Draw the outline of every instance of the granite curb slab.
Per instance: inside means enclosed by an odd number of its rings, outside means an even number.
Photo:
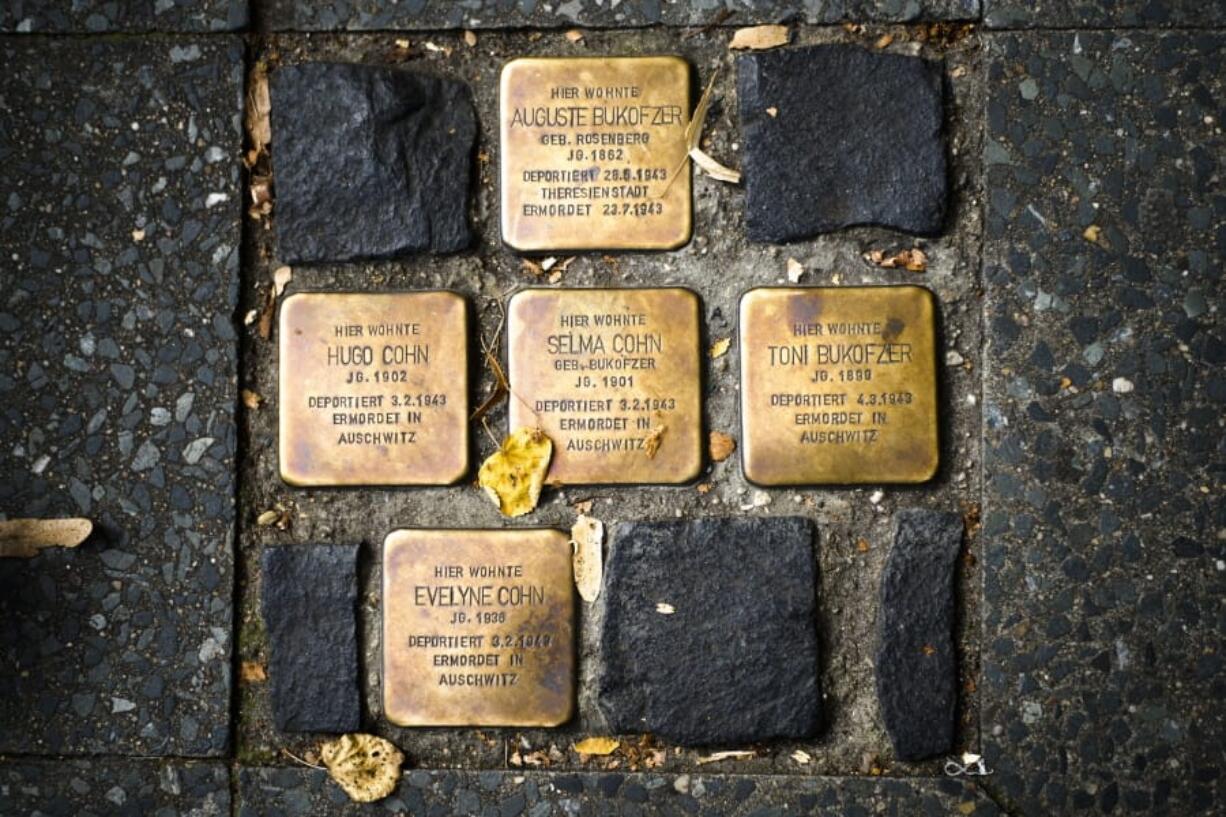
[[[225,817],[231,814],[230,772],[224,764],[217,762],[196,762],[103,758],[86,760],[0,760],[0,815],[44,815],[51,817],[74,815],[155,815],[159,817]]]
[[[943,228],[948,199],[942,63],[916,57],[873,52],[856,45],[833,44],[790,48],[745,54],[737,57],[737,95],[744,151],[746,229],[751,241],[780,243],[794,241],[856,225],[873,224],[918,234],[936,234]]]
[[[601,673],[597,682],[599,706],[615,733],[649,732],[688,745],[729,745],[780,738],[812,737],[821,724],[816,623],[816,578],[813,523],[798,517],[714,518],[685,521],[623,523],[617,527],[611,546],[602,593],[605,607],[600,636]]]
[[[358,582],[357,575],[358,545],[288,545],[267,548],[262,552],[261,575],[262,612],[271,655],[268,669],[275,725],[281,731],[310,732],[351,732],[359,729],[361,718],[358,672],[357,613]]]
[[[243,30],[248,24],[248,0],[87,0],[7,0],[0,8],[0,32],[74,34],[161,32],[194,33]]]
[[[950,752],[953,746],[958,677],[953,638],[955,609],[954,575],[963,535],[963,520],[959,514],[922,509],[903,509],[896,513],[895,537],[885,565],[880,598],[881,641],[876,657],[876,685],[884,722],[899,760],[917,760]]]
[[[465,249],[472,241],[468,220],[469,184],[477,126],[470,90],[465,83],[420,72],[354,64],[308,63],[278,68],[270,77],[278,255],[282,261],[311,263],[386,258],[419,252],[447,253]]]
[[[0,106],[7,111],[0,144],[6,186],[0,208],[0,243],[5,259],[5,284],[0,307],[0,507],[14,517],[86,516],[96,524],[93,538],[77,550],[49,550],[30,560],[0,559],[0,752],[67,754],[99,752],[189,756],[220,756],[228,747],[230,722],[237,333],[234,326],[242,204],[239,166],[243,49],[239,39],[226,36],[191,41],[9,38],[0,43]]]
[[[1222,501],[1226,457],[1222,271],[1226,266],[1226,217],[1221,182],[1226,144],[1221,125],[1226,87],[1226,37],[1221,33],[1116,32],[1011,33],[989,37],[986,137],[985,357],[984,633],[981,682],[983,751],[996,773],[984,783],[1016,814],[1221,814],[1226,731],[1223,623],[1226,619],[1226,505]]]
[[[674,2],[667,0],[563,0],[559,3],[533,0],[414,0],[405,3],[388,0],[356,0],[343,4],[315,4],[286,0],[267,0],[263,14],[272,31],[423,29],[543,28],[577,26],[617,28],[653,25],[704,26],[731,12],[724,24],[739,26],[790,21],[825,25],[845,21],[919,22],[929,20],[978,20],[982,0],[705,0],[701,2]]]
[[[323,771],[299,768],[257,768],[241,768],[238,783],[238,817],[281,817],[285,815],[325,814],[338,816],[386,814],[441,815],[452,814],[497,817],[616,814],[632,816],[653,814],[758,815],[810,814],[825,817],[864,817],[875,814],[922,815],[963,815],[967,817],[998,817],[1000,810],[967,782],[947,779],[872,779],[852,777],[804,777],[696,774],[666,775],[595,772],[567,773],[483,771],[414,770],[404,775],[396,791],[387,799],[370,805],[353,803]]]

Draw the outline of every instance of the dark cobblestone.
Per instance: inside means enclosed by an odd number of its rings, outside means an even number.
[[[49,817],[96,815],[132,815],[164,817],[225,817],[232,813],[229,770],[221,763],[139,760],[93,759],[76,761],[0,761],[0,815],[45,815]]]
[[[1140,812],[1155,815],[1221,812],[1221,780],[1226,761],[1226,675],[1222,671],[1226,586],[1226,505],[1221,501],[1226,463],[1226,381],[1215,351],[1225,333],[1219,303],[1226,248],[1226,202],[1221,193],[1226,40],[1221,34],[1081,33],[1003,35],[991,38],[985,157],[988,166],[985,271],[988,350],[985,356],[985,625],[982,728],[994,792],[1021,814]]]
[[[77,33],[142,32],[148,31],[169,32],[237,31],[245,27],[248,21],[248,0],[93,0],[7,0],[0,8],[0,31],[17,32]]]
[[[1150,28],[1173,26],[1219,26],[1226,23],[1226,4],[1220,0],[1039,0],[983,0],[984,19],[990,27],[1028,27],[1032,28],[1133,26]]]
[[[9,39],[0,44],[0,106],[7,111],[0,141],[6,189],[0,207],[0,242],[6,262],[0,321],[0,504],[8,516],[88,516],[96,525],[95,537],[77,550],[50,550],[31,560],[0,560],[0,728],[0,751],[59,753],[126,752],[144,754],[216,755],[226,751],[229,732],[237,337],[233,326],[239,248],[238,107],[242,66],[241,45],[229,38],[189,42]]]

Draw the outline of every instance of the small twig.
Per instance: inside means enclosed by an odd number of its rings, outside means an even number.
[[[326,767],[310,763],[294,754],[287,749],[282,747],[280,751],[293,760],[304,766],[319,770],[327,770]]]

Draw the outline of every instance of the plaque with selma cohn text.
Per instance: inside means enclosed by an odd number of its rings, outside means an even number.
[[[682,483],[697,477],[703,462],[701,391],[700,305],[697,294],[685,288],[609,288],[601,289],[527,289],[511,297],[508,313],[508,369],[511,392],[509,415],[511,429],[538,427],[553,440],[553,456],[546,480],[556,484]]]
[[[383,554],[383,712],[390,722],[404,726],[556,726],[570,719],[574,704],[574,591],[568,535],[549,529],[458,530],[394,530],[385,540]]]
[[[466,301],[457,293],[442,291],[380,293],[297,293],[281,304],[279,350],[280,475],[289,484],[301,486],[408,485],[449,484],[461,479],[468,467],[468,316]]]
[[[939,459],[935,333],[935,299],[929,290],[915,286],[874,286],[870,287],[758,288],[743,294],[740,304],[740,335],[742,454],[745,477],[760,485],[915,483],[926,481],[936,474]]]
[[[685,136],[690,114],[690,68],[683,59],[673,56],[645,57],[519,58],[503,67],[500,92],[501,220],[503,241],[523,253],[604,249],[673,249],[689,241],[692,223],[691,183]]]

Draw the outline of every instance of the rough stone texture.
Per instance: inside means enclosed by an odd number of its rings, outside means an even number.
[[[467,84],[419,72],[357,65],[314,63],[280,68],[271,75],[273,161],[275,170],[278,254],[284,262],[321,262],[390,257],[418,251],[451,252],[465,248],[472,242],[468,224],[468,189],[477,124]]]
[[[916,760],[952,751],[958,678],[953,639],[955,607],[954,572],[963,534],[963,520],[959,514],[921,509],[907,509],[897,512],[896,533],[883,575],[880,604],[881,640],[876,659],[876,685],[884,721],[899,760]]]
[[[0,32],[92,33],[157,31],[164,32],[236,31],[244,28],[248,21],[248,0],[6,0],[0,7]]]
[[[997,817],[1001,811],[970,784],[959,780],[757,776],[702,774],[660,774],[431,771],[414,770],[404,775],[396,791],[386,800],[368,806],[351,802],[324,771],[298,768],[244,768],[239,772],[238,817],[281,817],[285,815],[325,814],[340,817],[381,814],[523,816],[620,814],[625,815],[758,815],[808,814],[817,817],[866,817],[870,815],[965,815],[969,817]]]
[[[359,693],[356,607],[358,545],[289,545],[265,549],[262,562],[262,609],[271,655],[268,668],[275,724],[282,731],[315,732],[351,732],[359,729],[361,716]]]
[[[602,673],[598,681],[598,700],[613,732],[648,732],[688,745],[735,744],[786,737],[799,738],[813,736],[820,724],[813,540],[813,523],[799,516],[765,520],[744,518],[629,523],[619,526],[612,542],[601,595],[605,607],[601,638]],[[663,615],[656,605],[669,603],[676,612]]]
[[[1221,33],[1165,34],[1133,32],[999,35],[991,38],[986,146],[988,215],[984,270],[989,344],[985,359],[985,622],[982,729],[989,766],[997,771],[985,784],[1017,814],[1124,813],[1172,815],[1221,813],[1226,731],[1223,625],[1226,621],[1226,503],[1222,503],[1225,454],[1226,348],[1221,303],[1226,255],[1226,210],[1222,192],[1226,38]]]
[[[736,26],[785,21],[834,24],[845,20],[866,21],[910,21],[979,18],[981,0],[703,0],[679,2],[672,0],[561,0],[553,3],[530,0],[421,0],[394,2],[390,0],[357,0],[344,4],[303,3],[298,0],[266,0],[265,20],[273,30],[348,30],[551,27],[581,25],[596,27],[622,27],[660,24],[671,25],[702,25],[720,21],[720,16],[732,12],[724,23]]]
[[[742,136],[747,230],[752,241],[787,242],[859,224],[874,224],[920,234],[939,233],[945,220],[947,193],[942,66],[939,62],[895,54],[875,53],[855,45],[824,45],[745,54],[737,59],[737,89]]]
[[[237,339],[234,329],[241,209],[238,168],[242,48],[235,38],[187,42],[10,39],[0,44],[0,107],[7,111],[0,137],[5,192],[0,211],[0,241],[6,268],[0,306],[0,508],[11,516],[88,516],[96,525],[95,537],[77,550],[51,550],[31,560],[0,560],[0,720],[0,752],[218,755],[229,741]]]
[[[1220,26],[1226,23],[1226,3],[1221,0],[983,0],[985,23],[991,27],[1003,28],[1024,27],[1035,28],[1118,27],[1131,26],[1149,28],[1176,26]]]
[[[0,761],[0,815],[45,815],[49,817],[81,817],[97,815],[176,817],[225,817],[231,814],[230,774],[226,766],[217,762],[197,762],[95,758],[88,760],[8,760]]]

